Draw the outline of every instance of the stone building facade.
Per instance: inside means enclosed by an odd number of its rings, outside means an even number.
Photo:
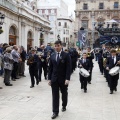
[[[93,26],[99,22],[105,22],[110,20],[113,19],[117,21],[120,21],[120,0],[74,0],[76,1],[75,18],[75,27],[76,41],[78,40],[77,36],[78,30],[82,27],[84,27],[87,31],[87,39],[89,42],[91,46],[92,46],[99,37],[99,35],[97,31],[95,31],[95,27]]]
[[[51,28],[50,27],[50,22],[44,18],[39,15],[38,13],[31,9],[30,10],[30,5],[28,8],[27,5],[23,3],[25,2],[21,2],[17,0],[10,0],[12,1],[4,0],[0,0],[0,12],[4,14],[5,14],[5,20],[3,25],[2,28],[4,32],[1,34],[0,35],[0,43],[7,43],[11,45],[18,44],[16,45],[21,45],[25,47],[27,49],[31,46],[39,46],[42,40],[42,43],[47,44],[48,40],[48,35]]]

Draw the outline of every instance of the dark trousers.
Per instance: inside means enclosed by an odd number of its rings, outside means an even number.
[[[11,76],[13,80],[14,77],[14,80],[17,76],[18,67],[18,63],[16,62],[13,63],[13,68]]]
[[[98,61],[100,72],[103,73],[103,62],[101,60],[99,63]]]
[[[20,75],[24,75],[25,67],[25,62],[20,62],[19,73]]]
[[[118,75],[113,76],[109,75],[109,79],[110,89],[111,91],[115,90],[118,84],[118,78],[119,80]]]
[[[92,76],[92,74],[93,66],[90,70],[90,76],[88,78],[88,82],[91,82]]]
[[[54,113],[58,114],[59,112],[59,89],[61,91],[62,95],[62,106],[65,107],[67,106],[68,96],[68,91],[67,93],[68,87],[68,86],[63,83],[59,83],[57,80],[55,83],[54,81],[51,85],[52,91],[52,98],[53,112]]]
[[[35,85],[35,81],[34,76],[36,78],[36,82],[38,82],[38,70],[37,70],[33,68],[29,68],[29,71],[31,79],[31,85],[34,86]]]
[[[10,84],[10,78],[12,70],[4,69],[4,83],[6,84]]]
[[[42,69],[42,65],[40,63],[38,66],[38,77],[39,81],[41,81]]]
[[[86,78],[79,74],[80,78],[81,88],[84,88],[84,90],[87,90],[87,79],[89,78]]]
[[[39,65],[38,71],[39,77],[38,75],[39,81],[41,81],[42,69],[43,67],[44,75],[45,79],[47,76],[47,63],[42,63],[40,64]]]

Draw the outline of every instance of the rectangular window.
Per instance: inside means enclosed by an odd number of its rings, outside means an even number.
[[[104,3],[99,3],[99,9],[104,9]]]
[[[48,15],[48,10],[45,10],[45,14]]]
[[[83,6],[83,10],[87,10],[88,8],[88,4],[84,3]]]
[[[61,26],[61,22],[59,22],[58,26]]]
[[[119,8],[119,2],[114,2],[114,8]]]
[[[67,23],[65,22],[64,24],[64,28],[67,28]]]
[[[42,14],[42,10],[40,10],[38,11],[41,16]]]
[[[82,23],[82,25],[81,25],[83,28],[88,29],[88,21],[87,20],[83,20]]]

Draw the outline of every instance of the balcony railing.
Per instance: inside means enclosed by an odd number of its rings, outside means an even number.
[[[0,0],[0,5],[9,9],[15,12],[18,12],[18,7],[11,1],[4,0]]]

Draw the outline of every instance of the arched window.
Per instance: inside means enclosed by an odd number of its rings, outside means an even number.
[[[61,22],[60,21],[58,25],[61,26]]]
[[[9,31],[9,35],[14,35],[15,37],[16,33],[16,30],[14,26],[11,26]]]

